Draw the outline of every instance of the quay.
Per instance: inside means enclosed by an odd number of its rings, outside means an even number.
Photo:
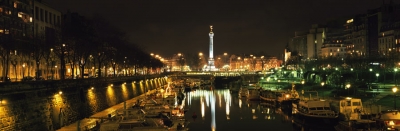
[[[136,127],[137,130],[157,131],[172,130],[185,130],[189,123],[189,122],[185,120],[183,106],[176,103],[177,99],[181,99],[182,97],[179,91],[183,89],[177,88],[169,89],[169,92],[165,92],[163,88],[156,88],[158,89],[151,90],[136,97],[113,106],[105,110],[98,112],[87,118],[82,119],[77,121],[72,124],[63,127],[56,131],[87,131],[102,130],[103,128],[107,130],[109,126],[103,125],[105,123],[119,123],[119,120],[115,121],[114,117],[118,117],[122,114],[118,111],[124,111],[122,118],[126,117],[130,120],[127,121],[137,121],[136,117],[132,120],[126,116],[125,117],[125,113],[131,114],[127,112],[138,111],[142,112],[144,116],[152,116],[159,116],[158,112],[155,112],[154,109],[165,113],[171,110],[172,115],[170,118],[172,125],[162,125],[158,125],[154,127],[150,126],[148,128],[144,127]],[[139,108],[133,108],[137,106]]]
[[[152,90],[150,91],[142,94],[138,96],[126,101],[113,106],[107,109],[100,112],[94,114],[88,118],[83,119],[76,122],[72,124],[65,126],[60,129],[56,130],[59,131],[86,131],[91,129],[96,126],[96,122],[99,123],[101,119],[104,119],[109,117],[109,115],[115,115],[116,111],[124,108],[124,105],[132,105],[138,101],[136,100],[144,99],[146,96],[147,95],[151,94],[156,93],[157,90]]]

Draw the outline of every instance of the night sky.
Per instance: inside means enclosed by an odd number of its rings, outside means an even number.
[[[378,7],[382,4],[382,0],[42,0],[47,4],[65,13],[68,9],[72,12],[76,12],[84,16],[100,15],[107,19],[116,26],[127,32],[132,42],[142,46],[146,51],[161,55],[163,57],[170,57],[174,54],[181,53],[195,53],[202,52],[208,55],[209,41],[209,25],[214,25],[214,56],[221,55],[225,52],[229,54],[248,53],[253,53],[263,51],[270,55],[280,58],[289,39],[294,36],[294,31],[304,31],[309,29],[312,24],[320,23],[324,24],[327,20],[345,16],[351,16],[355,14],[366,13],[368,9],[372,9]]]

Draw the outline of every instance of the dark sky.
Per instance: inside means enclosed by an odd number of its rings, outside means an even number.
[[[144,47],[146,51],[161,55],[163,57],[170,57],[174,54],[179,53],[195,53],[202,52],[208,55],[209,41],[209,25],[214,25],[214,55],[222,55],[225,51],[229,54],[242,53],[251,53],[263,51],[271,55],[280,57],[283,53],[285,45],[288,43],[289,38],[294,36],[294,32],[308,30],[312,24],[319,23],[324,23],[329,19],[345,16],[350,16],[355,14],[366,13],[367,9],[375,8],[382,4],[382,0],[44,0],[44,2],[65,13],[68,9],[72,12],[77,12],[82,15],[87,16],[98,14],[104,17],[117,26],[128,33],[131,41]]]

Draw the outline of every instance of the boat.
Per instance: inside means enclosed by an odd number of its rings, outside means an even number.
[[[274,103],[275,105],[277,97],[276,96],[276,92],[274,92],[270,90],[262,90],[260,93],[260,100],[263,101],[267,102],[268,103]]]
[[[249,95],[249,91],[248,88],[241,87],[239,90],[238,95],[239,93],[239,97],[247,97]]]
[[[341,118],[341,120],[347,121],[356,120],[360,120],[361,118],[362,112],[364,112],[363,105],[361,99],[356,98],[346,97],[346,98],[339,101],[339,114]]]
[[[339,121],[339,123],[333,128],[338,131],[359,130],[363,130],[376,129],[376,122],[373,120],[364,118],[362,117],[366,115],[364,114],[369,114],[370,112],[367,113],[364,109],[363,106],[361,99],[355,98],[347,97],[343,99],[342,99],[337,103],[337,107],[339,107],[339,119],[344,121]]]
[[[291,105],[293,103],[298,103],[300,99],[299,93],[295,90],[295,86],[296,85],[292,84],[292,89],[287,91],[279,92],[277,92],[277,102],[281,104],[287,104]]]
[[[256,89],[248,89],[248,93],[249,92],[247,96],[246,96],[248,100],[255,101],[259,101],[260,99],[260,93],[259,89],[255,88]]]
[[[338,119],[338,113],[336,113],[330,106],[330,102],[328,101],[315,99],[313,100],[300,100],[298,104],[294,103],[293,104],[293,111],[292,113],[297,115],[299,117],[306,119],[320,121],[320,120],[324,121],[328,123],[336,123]]]
[[[253,83],[247,85],[243,85],[240,89],[238,95],[239,93],[239,97],[245,97],[249,100],[260,100],[260,87],[257,86],[257,84],[251,84]]]
[[[388,130],[399,131],[400,129],[400,111],[398,110],[385,110],[387,111],[383,111],[376,116],[375,120],[377,124],[378,129],[383,129]]]

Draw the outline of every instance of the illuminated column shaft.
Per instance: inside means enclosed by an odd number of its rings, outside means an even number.
[[[214,66],[213,53],[213,39],[214,33],[212,32],[213,26],[210,26],[211,31],[210,31],[209,35],[210,39],[209,46],[209,65],[210,67]]]
[[[212,59],[213,59],[213,36],[214,36],[213,32],[210,32],[209,35],[210,38],[209,41],[210,39],[209,44],[209,58]]]

